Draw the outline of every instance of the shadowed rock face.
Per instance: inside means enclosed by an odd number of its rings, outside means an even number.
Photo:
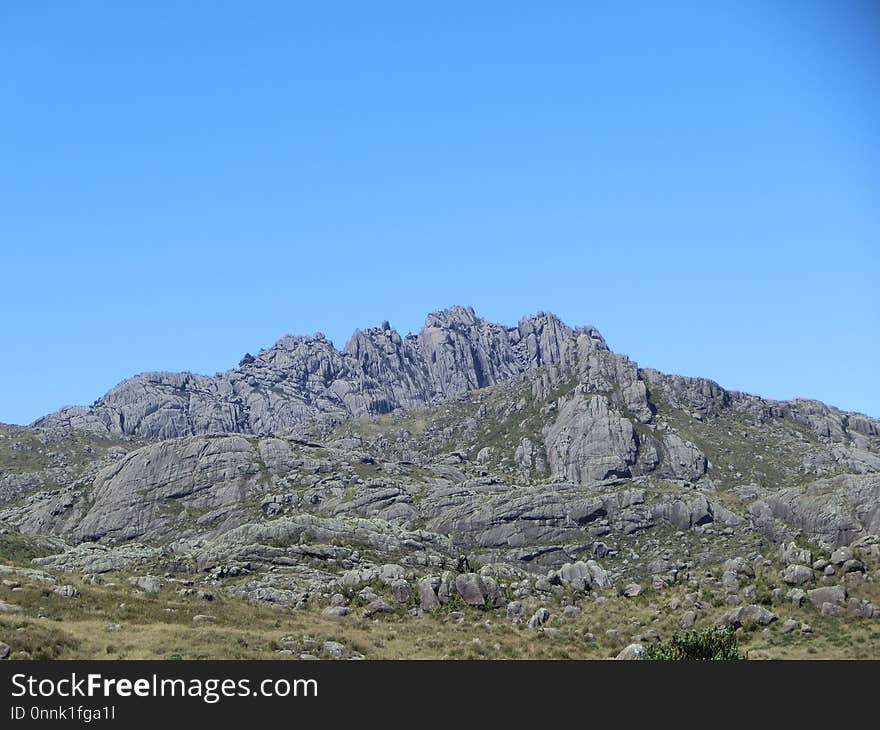
[[[239,368],[213,376],[161,372],[143,373],[120,383],[91,406],[66,407],[37,421],[35,426],[64,427],[158,439],[218,432],[272,433],[324,414],[363,416],[419,407],[441,398],[501,383],[530,370],[557,363],[570,368],[577,352],[608,351],[600,334],[591,327],[572,329],[551,314],[541,313],[522,320],[517,327],[506,327],[478,318],[472,309],[458,306],[429,315],[419,335],[402,337],[388,325],[355,331],[341,352],[319,333],[311,337],[287,336],[254,357],[244,358]]]

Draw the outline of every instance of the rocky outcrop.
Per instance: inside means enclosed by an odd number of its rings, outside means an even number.
[[[0,516],[25,534],[59,536],[80,546],[52,559],[62,568],[74,564],[93,574],[122,568],[143,557],[134,547],[123,552],[122,545],[137,543],[172,546],[211,566],[231,559],[274,564],[311,558],[345,563],[358,545],[383,556],[418,549],[425,563],[451,561],[463,550],[486,560],[536,566],[572,563],[587,571],[593,563],[580,557],[604,556],[609,549],[595,538],[610,532],[630,536],[660,521],[687,530],[713,522],[713,508],[703,495],[683,486],[677,496],[667,486],[662,496],[627,486],[622,478],[586,483],[549,481],[527,484],[473,476],[483,468],[444,458],[424,465],[378,462],[356,450],[360,441],[341,439],[332,447],[288,439],[231,435],[188,437],[147,444],[100,470],[92,481],[33,495],[21,505],[3,512]],[[592,573],[580,579],[607,584],[607,577]],[[359,476],[366,467],[378,476],[366,479]]]
[[[656,518],[664,519],[679,529],[686,530],[696,526],[708,524],[714,521],[713,510],[708,500],[701,493],[686,499],[680,498],[664,500],[653,506],[653,513]]]
[[[858,413],[846,413],[815,400],[797,399],[786,401],[775,401],[744,393],[726,390],[713,381],[707,379],[665,374],[647,367],[641,373],[654,399],[660,400],[700,421],[718,416],[729,410],[741,415],[756,424],[761,425],[773,419],[787,419],[802,426],[812,435],[838,443],[865,443],[859,438],[880,435],[880,421]]]
[[[578,482],[594,482],[613,477],[631,476],[631,466],[635,463],[638,451],[633,424],[610,405],[608,398],[602,395],[590,395],[579,389],[574,395],[563,400],[556,421],[544,430],[544,437],[550,471],[553,476]]]
[[[600,334],[590,327],[571,329],[551,314],[542,313],[522,320],[516,328],[493,324],[476,316],[472,309],[458,306],[430,314],[419,334],[402,337],[385,322],[380,327],[356,331],[340,352],[320,332],[310,337],[286,336],[268,349],[242,359],[238,368],[214,376],[160,372],[144,373],[122,382],[90,406],[67,407],[36,421],[37,426],[83,429],[101,433],[117,433],[156,439],[221,432],[274,433],[320,415],[360,416],[422,406],[436,399],[504,382],[519,374],[549,365],[572,366],[577,356],[607,347]]]
[[[707,460],[705,456],[696,445],[681,438],[678,434],[669,433],[662,440],[662,448],[664,456],[659,473],[670,478],[690,480],[696,480],[705,474],[707,467]]]
[[[234,515],[244,512],[249,499],[262,491],[260,482],[264,465],[256,448],[242,436],[232,435],[218,438],[195,437],[154,443],[134,452],[98,473],[90,489],[63,491],[56,495],[38,496],[18,526],[22,531],[40,534],[50,533],[68,535],[77,542],[102,540],[125,541],[143,539],[160,540],[179,534],[184,524],[191,530],[200,525],[204,532],[236,526]],[[276,473],[282,475],[294,465],[289,447],[287,452],[291,462],[287,463],[277,448],[272,452]]]
[[[843,475],[835,478],[818,480],[809,484],[805,488],[791,487],[778,490],[752,505],[751,509],[758,525],[771,534],[775,531],[774,525],[767,519],[772,517],[790,528],[804,533],[831,547],[846,545],[863,536],[880,533],[880,474],[864,475]]]

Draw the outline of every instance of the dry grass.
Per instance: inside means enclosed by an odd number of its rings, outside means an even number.
[[[668,609],[670,598],[685,595],[680,585],[659,593],[649,590],[633,600],[609,595],[605,603],[584,597],[577,617],[565,618],[559,605],[548,603],[552,616],[544,631],[511,624],[502,611],[465,610],[461,618],[442,609],[420,619],[402,613],[367,619],[357,614],[341,618],[322,616],[318,608],[303,610],[258,604],[218,594],[213,601],[178,595],[172,582],[155,595],[135,593],[123,578],[114,585],[87,585],[67,575],[63,580],[78,586],[81,595],[73,599],[56,596],[47,585],[23,580],[20,591],[0,586],[0,599],[24,607],[22,615],[0,615],[0,640],[35,658],[146,659],[237,659],[296,658],[314,642],[337,641],[369,659],[604,659],[613,656],[636,636],[652,628],[665,638],[677,630],[683,609]],[[740,631],[740,645],[751,659],[786,658],[880,658],[880,621],[821,616],[811,607],[777,605],[772,608],[781,618],[767,630]],[[781,624],[787,617],[810,623],[813,633],[782,633]],[[713,623],[728,607],[721,605],[702,611],[697,628]],[[216,616],[215,622],[194,625],[192,618],[198,613]],[[878,587],[863,583],[858,592],[868,598]],[[290,648],[292,655],[277,653]],[[596,639],[584,638],[589,631]]]

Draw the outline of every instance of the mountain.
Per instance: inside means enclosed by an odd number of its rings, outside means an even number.
[[[236,369],[212,376],[165,372],[143,373],[119,384],[89,407],[68,407],[36,421],[36,426],[80,428],[102,433],[120,433],[152,439],[217,432],[272,433],[327,413],[338,417],[382,414],[398,408],[414,408],[463,392],[501,383],[523,372],[567,361],[579,347],[585,354],[593,349],[608,350],[599,333],[589,326],[572,330],[551,314],[542,313],[522,320],[517,327],[505,327],[478,318],[472,309],[458,306],[430,314],[419,334],[403,337],[385,322],[379,327],[355,331],[340,352],[321,334],[283,337],[272,347],[253,356],[247,354]]]
[[[467,307],[430,313],[419,334],[402,337],[387,324],[355,332],[340,352],[324,336],[287,337],[217,376],[150,372],[125,380],[90,406],[64,408],[27,427],[0,427],[0,531],[43,570],[88,576],[102,574],[203,582],[231,599],[347,614],[371,590],[391,613],[410,610],[419,617],[439,606],[548,608],[555,615],[580,601],[595,600],[630,601],[647,589],[653,600],[687,600],[701,621],[719,621],[740,606],[752,617],[769,607],[817,625],[842,610],[858,620],[880,613],[880,421],[809,400],[775,401],[725,389],[710,380],[663,374],[613,352],[594,327],[570,327],[548,312],[526,317],[513,327],[486,322]],[[834,590],[811,608],[804,589]],[[619,637],[601,647],[619,650]]]
[[[548,406],[538,430],[516,448],[537,453],[537,473],[580,483],[650,473],[694,480],[704,477],[708,463],[704,453],[674,429],[658,429],[654,416],[661,401],[689,422],[701,423],[725,413],[736,413],[759,428],[776,419],[796,424],[812,436],[839,445],[828,458],[845,463],[852,474],[876,470],[880,463],[870,447],[880,428],[875,420],[806,400],[778,402],[726,390],[709,380],[666,375],[650,369],[639,370],[627,357],[612,352],[594,327],[571,328],[548,312],[521,319],[516,328],[490,323],[476,316],[472,308],[458,306],[429,314],[419,334],[402,337],[385,322],[379,327],[355,331],[341,352],[319,333],[311,337],[284,337],[271,348],[243,358],[239,368],[212,376],[183,373],[145,373],[122,382],[89,407],[66,407],[35,422],[36,427],[88,430],[106,436],[130,436],[150,440],[223,433],[262,435],[292,433],[309,422],[335,423],[347,419],[415,409],[525,377],[531,385],[530,401]]]

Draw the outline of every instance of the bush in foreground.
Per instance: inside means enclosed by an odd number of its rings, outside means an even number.
[[[646,653],[642,656],[644,660],[674,661],[679,660],[738,660],[744,658],[739,652],[734,629],[729,626],[715,626],[697,630],[692,630],[678,634],[666,641],[662,641],[646,647]]]

